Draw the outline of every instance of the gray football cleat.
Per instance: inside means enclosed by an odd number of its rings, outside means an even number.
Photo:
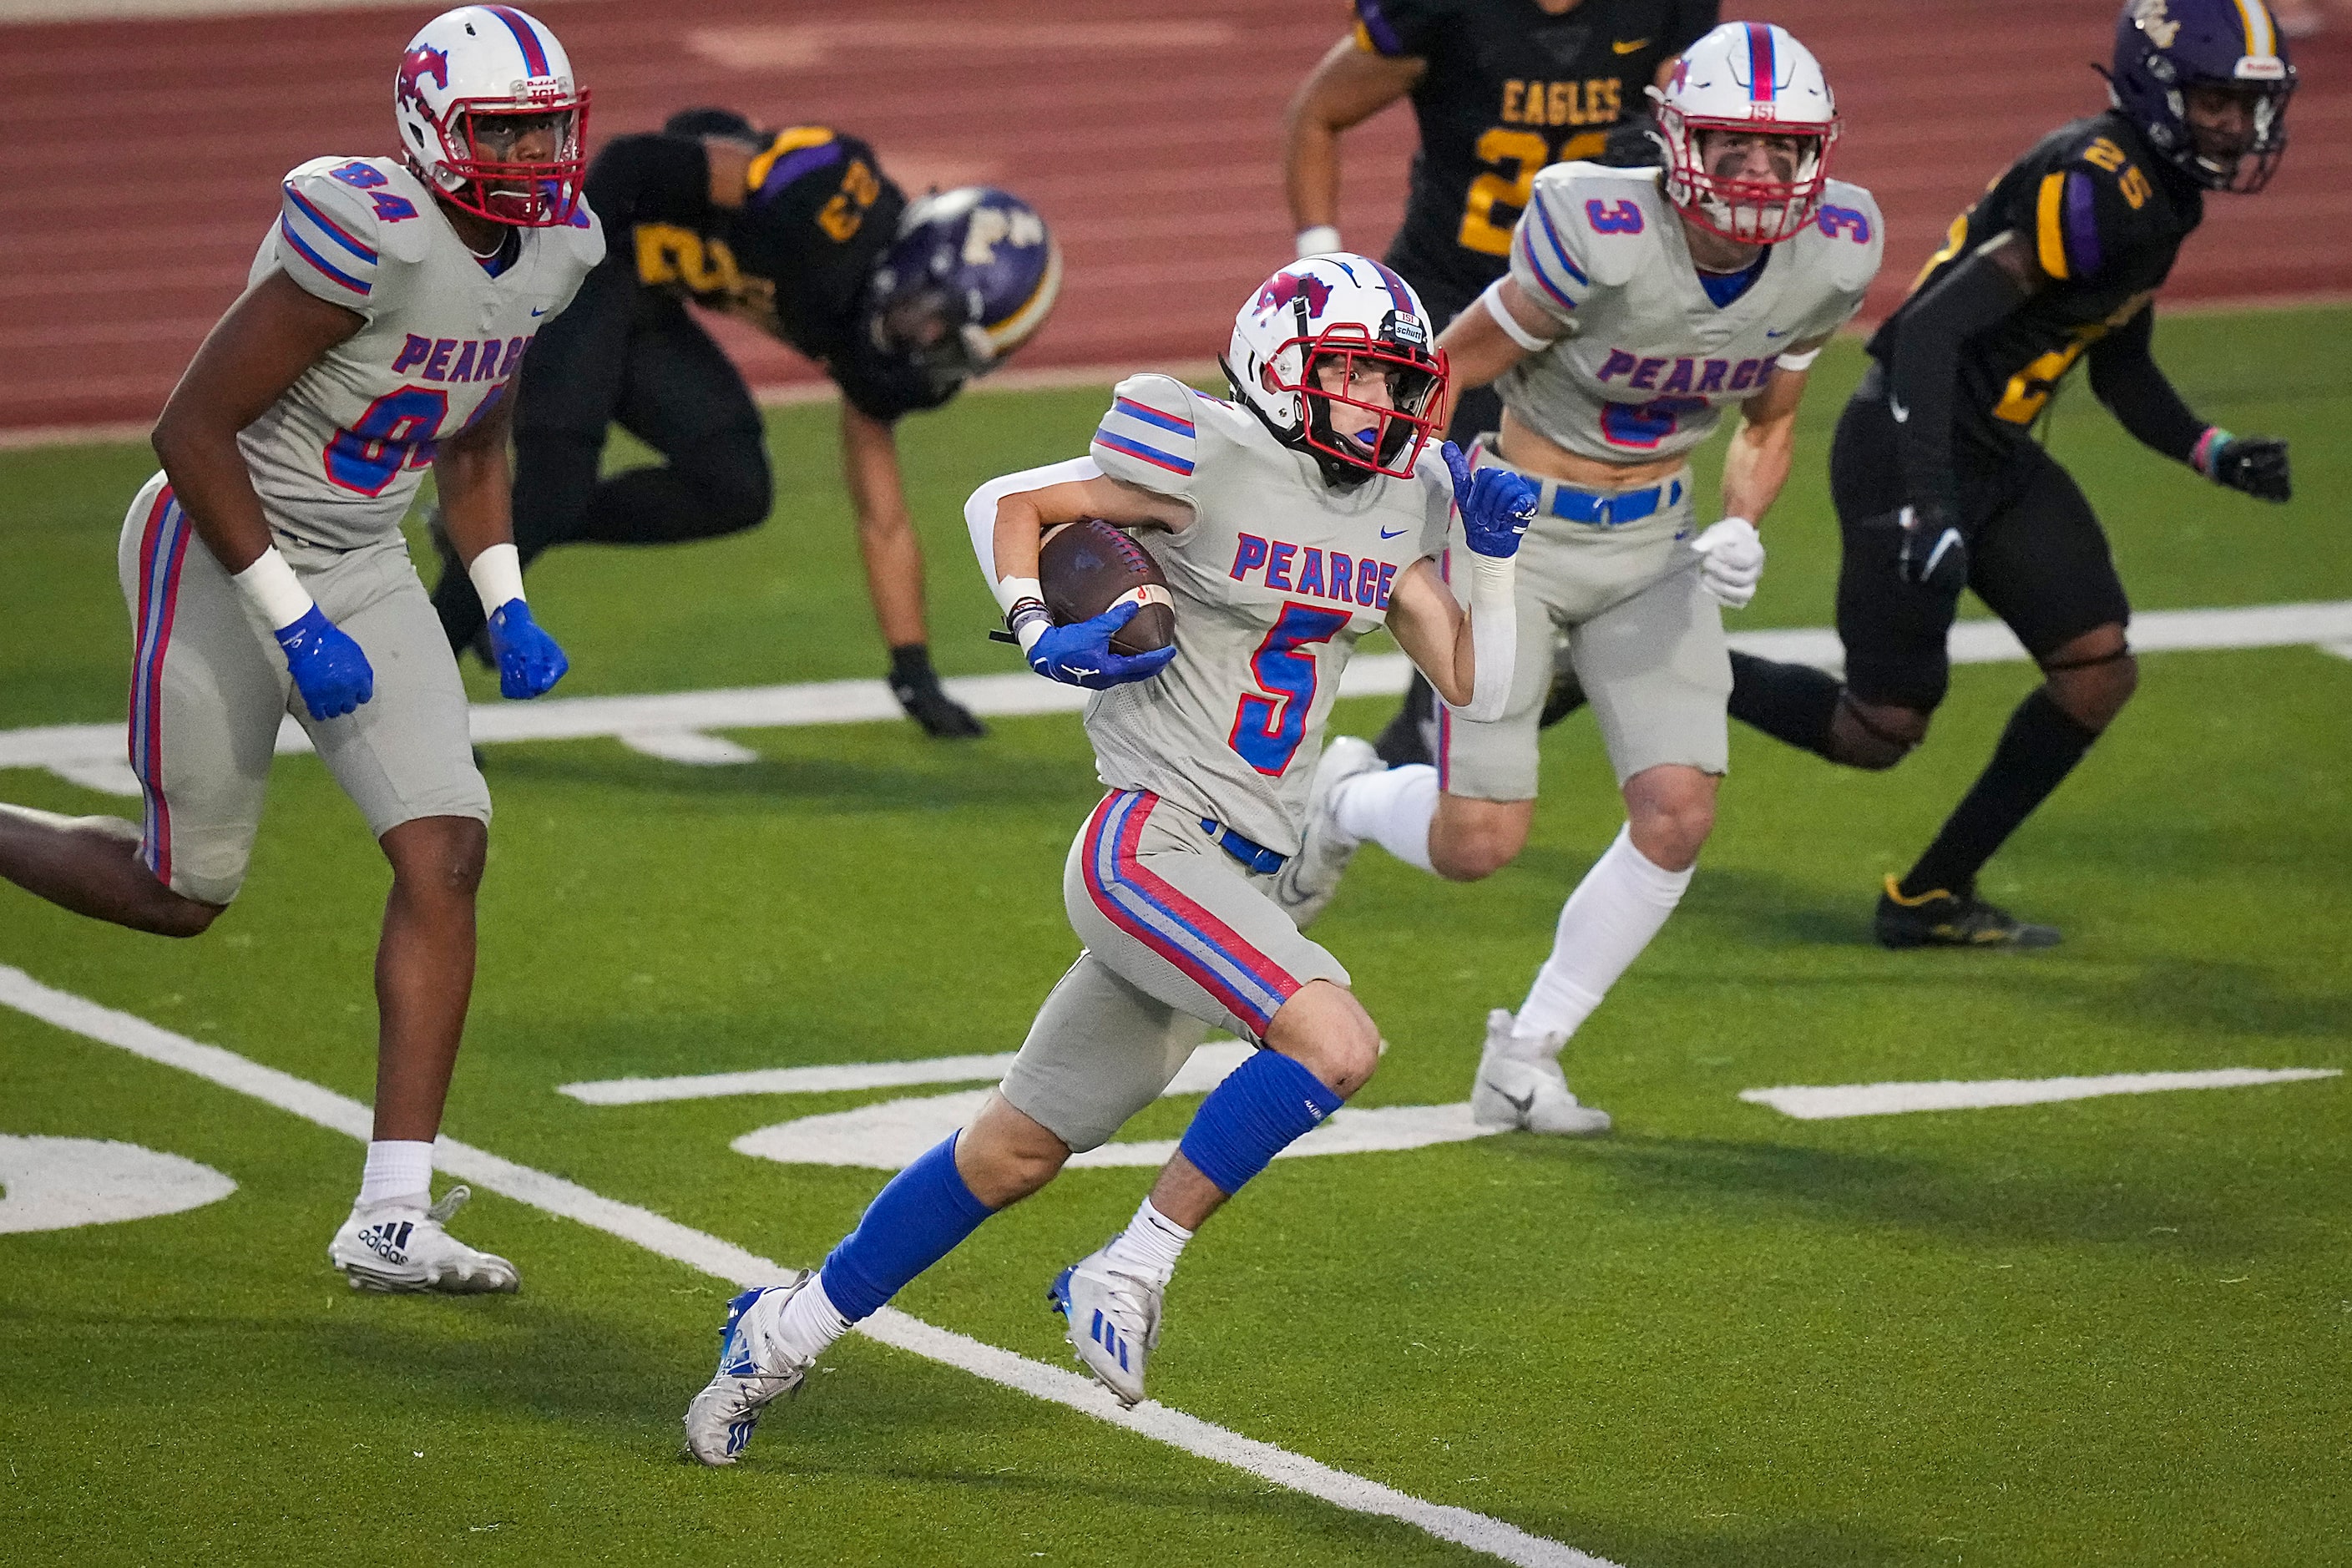
[[[1370,743],[1352,736],[1334,736],[1327,745],[1312,774],[1300,848],[1277,874],[1274,889],[1275,900],[1303,931],[1326,910],[1360,842],[1341,833],[1333,817],[1333,794],[1341,781],[1386,767]]]
[[[1125,1405],[1134,1405],[1143,1398],[1146,1364],[1159,1341],[1163,1286],[1159,1282],[1126,1272],[1106,1259],[1107,1247],[1063,1270],[1048,1289],[1048,1301],[1067,1321],[1066,1336],[1079,1362]]]
[[[1499,1007],[1491,1011],[1471,1100],[1474,1121],[1483,1127],[1515,1129],[1561,1136],[1594,1136],[1611,1131],[1612,1119],[1606,1111],[1582,1105],[1569,1089],[1557,1058],[1567,1037],[1543,1036],[1531,1057],[1529,1046],[1513,1040],[1514,1016]]]
[[[331,1264],[344,1274],[352,1289],[383,1292],[434,1292],[456,1294],[513,1292],[519,1289],[519,1273],[507,1258],[469,1247],[448,1235],[444,1226],[470,1197],[470,1189],[460,1184],[428,1207],[425,1193],[356,1205],[331,1242],[328,1254]]]
[[[683,1419],[687,1452],[698,1462],[714,1467],[733,1465],[768,1406],[778,1396],[798,1390],[813,1363],[795,1360],[783,1352],[774,1337],[786,1302],[815,1275],[806,1271],[786,1285],[752,1288],[733,1298],[721,1331],[719,1357],[710,1382],[692,1399]]]

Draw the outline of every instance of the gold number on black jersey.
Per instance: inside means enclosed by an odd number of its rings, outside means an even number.
[[[836,243],[845,243],[856,234],[867,210],[881,194],[878,180],[863,159],[853,159],[845,174],[841,188],[818,213],[815,222]]]
[[[733,295],[741,289],[741,279],[737,263],[724,239],[706,238],[691,229],[662,223],[643,223],[635,226],[637,268],[642,283],[653,288],[676,284],[697,295]]]
[[[1514,223],[1530,202],[1535,176],[1549,162],[1580,160],[1599,154],[1606,145],[1606,132],[1584,132],[1562,139],[1556,161],[1546,138],[1538,132],[1495,127],[1483,133],[1475,146],[1477,159],[1490,170],[1471,181],[1456,240],[1464,248],[1491,256],[1507,255]],[[1510,222],[1497,222],[1494,212],[1497,205],[1513,210]],[[1507,176],[1500,171],[1507,165],[1511,169]]]

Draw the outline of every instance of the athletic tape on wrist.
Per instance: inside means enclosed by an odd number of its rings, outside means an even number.
[[[1342,248],[1341,236],[1335,226],[1322,225],[1310,226],[1298,231],[1295,237],[1297,258],[1339,252]]]
[[[1479,297],[1479,301],[1506,335],[1524,351],[1534,353],[1548,349],[1555,340],[1541,337],[1528,331],[1516,320],[1500,297],[1503,279],[1498,278]]]
[[[1819,346],[1807,351],[1787,353],[1779,356],[1775,362],[1778,368],[1793,372],[1808,371],[1818,358],[1821,352]]]
[[[524,599],[519,552],[515,544],[509,542],[491,545],[479,552],[466,568],[486,615],[494,615],[509,602]]]
[[[299,620],[314,607],[314,602],[278,549],[272,544],[245,569],[231,578],[247,602],[259,611],[273,630],[281,630]]]

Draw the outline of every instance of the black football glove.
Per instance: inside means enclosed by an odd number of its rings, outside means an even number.
[[[1901,535],[1897,556],[1897,573],[1905,583],[1956,597],[1969,578],[1968,552],[1956,517],[1944,506],[1932,502],[1923,506],[1905,506],[1895,516]]]
[[[2291,481],[2287,442],[2282,439],[2263,437],[2228,437],[2209,456],[2207,472],[2219,484],[2269,501],[2284,502],[2291,499]]]

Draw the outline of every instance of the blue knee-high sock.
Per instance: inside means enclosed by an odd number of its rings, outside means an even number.
[[[1342,1098],[1300,1064],[1277,1051],[1262,1048],[1227,1077],[1208,1095],[1182,1137],[1179,1151],[1228,1197],[1265,1168],[1275,1155],[1342,1106]]]
[[[874,1312],[912,1279],[944,1257],[994,1212],[974,1195],[955,1167],[954,1152],[958,1135],[952,1135],[912,1163],[890,1181],[866,1211],[856,1229],[837,1245],[824,1263],[819,1279],[825,1294],[844,1317],[855,1323]]]

